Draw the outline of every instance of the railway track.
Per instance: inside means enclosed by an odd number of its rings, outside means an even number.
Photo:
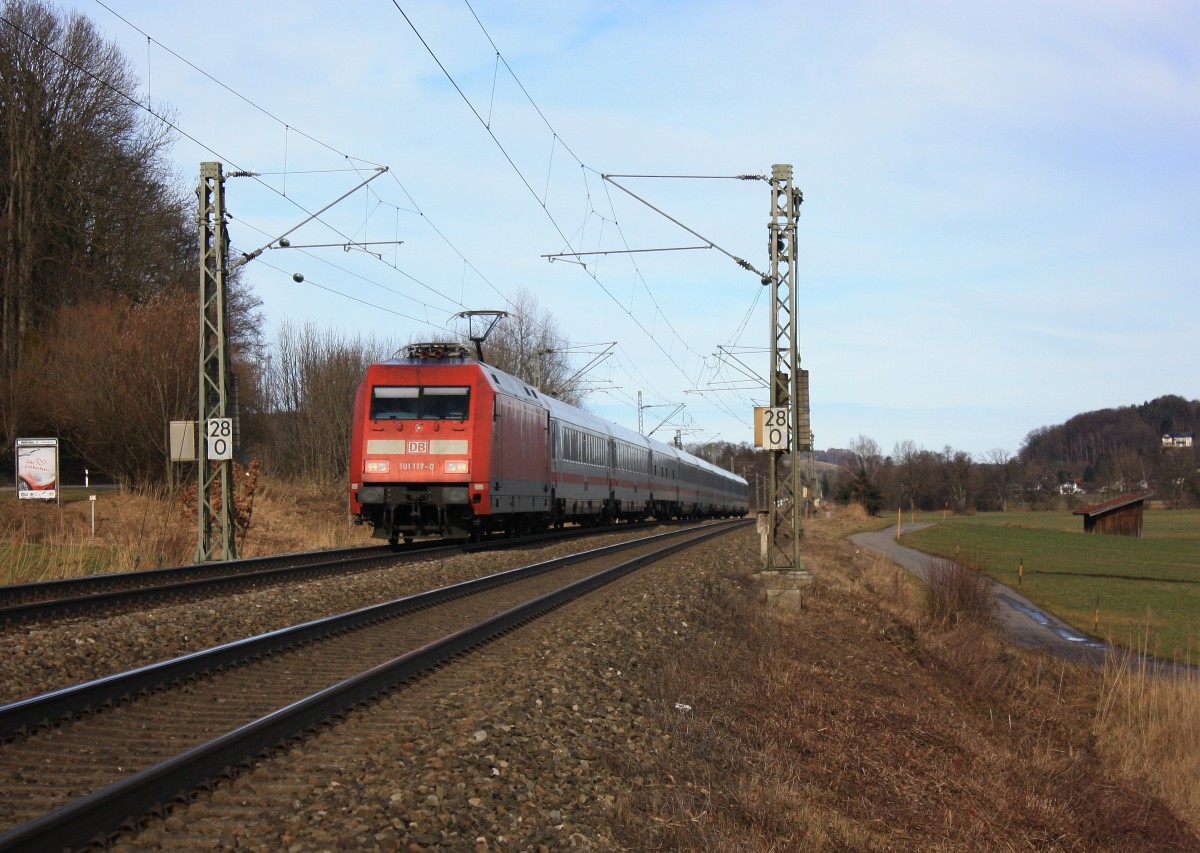
[[[112,832],[123,822],[190,791],[369,698],[419,676],[513,628],[645,564],[734,528],[737,522],[675,532],[541,563],[272,633],[0,708],[0,791],[0,850],[39,850],[75,847]]]
[[[70,578],[44,582],[0,586],[0,627],[63,619],[101,612],[112,613],[217,595],[241,589],[359,571],[410,560],[425,559],[466,552],[518,546],[524,547],[608,531],[621,532],[656,526],[652,522],[644,525],[623,525],[600,528],[579,528],[520,538],[497,537],[476,543],[423,540],[394,548],[390,546],[361,547],[157,569]]]

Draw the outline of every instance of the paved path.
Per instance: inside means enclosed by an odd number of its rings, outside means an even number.
[[[1055,656],[1082,663],[1099,664],[1106,655],[1107,647],[1105,643],[1082,634],[1058,618],[1044,612],[1023,596],[1006,586],[990,580],[997,605],[997,611],[1005,634],[1018,645],[1042,650]],[[852,542],[887,558],[925,580],[931,555],[904,546],[896,541],[895,528],[891,527],[884,530],[854,534],[849,538]],[[902,525],[902,532],[920,529],[928,524]]]

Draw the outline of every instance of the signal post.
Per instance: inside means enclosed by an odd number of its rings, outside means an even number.
[[[203,433],[198,444],[198,533],[196,563],[237,559],[233,499],[233,407],[227,331],[226,283],[228,235],[225,227],[224,176],[220,162],[201,163],[201,181],[198,189],[201,263],[199,391],[199,424]]]
[[[286,237],[386,172],[388,167],[375,167],[373,174],[359,184],[268,243],[230,263],[228,256],[229,238],[226,226],[225,177],[252,177],[257,173],[237,171],[226,176],[220,162],[202,162],[198,189],[200,254],[199,417],[199,438],[196,455],[199,470],[197,487],[198,525],[197,563],[237,559],[233,483],[233,462],[237,433],[237,414],[228,341],[227,276],[234,269],[260,256],[267,248],[316,248],[339,244],[292,245]],[[358,242],[346,242],[344,250],[369,244]],[[295,273],[292,280],[302,283],[304,275]]]
[[[757,576],[764,581],[767,602],[794,610],[802,607],[802,590],[814,580],[800,559],[799,546],[803,531],[800,520],[804,495],[799,452],[811,450],[811,437],[807,372],[799,367],[795,282],[797,253],[795,242],[802,192],[794,187],[791,164],[776,164],[771,168],[771,220],[769,224],[770,273],[762,283],[771,288],[771,343],[769,384],[770,392],[769,406],[755,408],[755,444],[770,452],[768,507],[758,515],[758,528],[762,542],[763,571]]]

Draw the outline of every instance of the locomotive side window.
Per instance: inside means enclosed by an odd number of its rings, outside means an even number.
[[[406,420],[419,419],[442,420],[466,420],[469,412],[469,389],[465,387],[454,387],[430,386],[426,387],[406,386],[375,386],[372,390],[370,416],[371,420]]]

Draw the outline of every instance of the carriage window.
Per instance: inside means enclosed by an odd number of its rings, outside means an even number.
[[[431,386],[422,388],[413,386],[377,386],[372,389],[370,416],[371,420],[404,420],[419,419],[442,420],[466,420],[469,412],[469,389],[465,387],[447,387]]]

